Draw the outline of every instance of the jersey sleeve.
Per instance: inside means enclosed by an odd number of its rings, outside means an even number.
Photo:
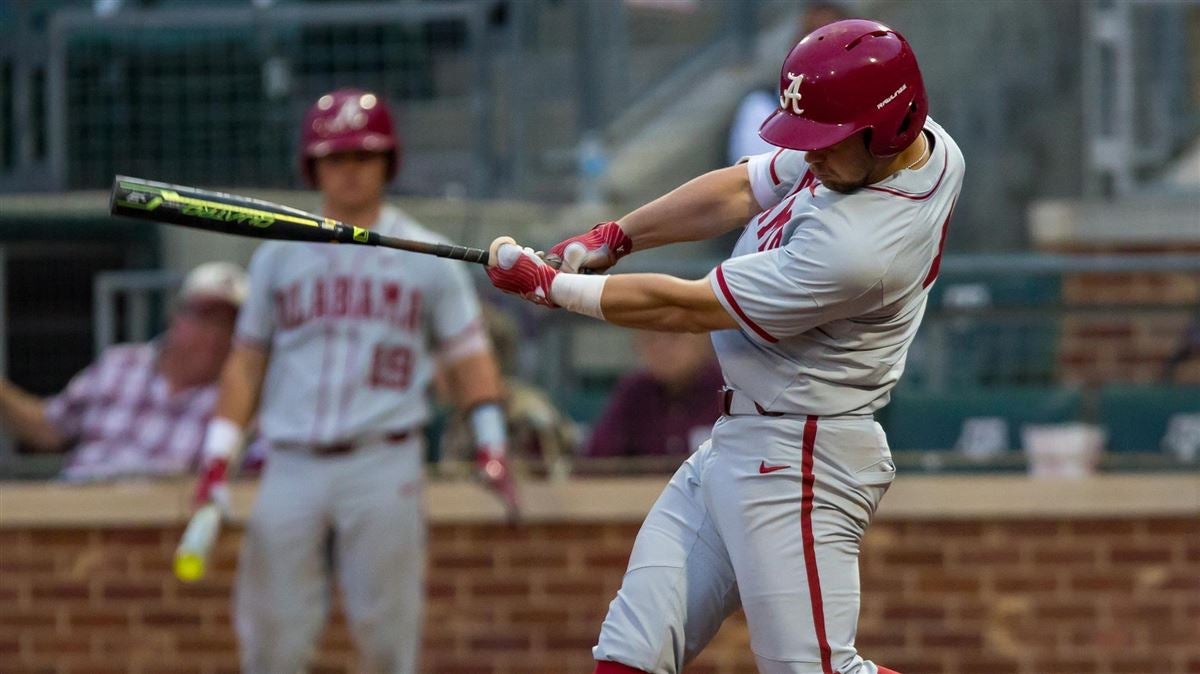
[[[479,299],[464,265],[459,263],[446,262],[436,290],[436,296],[432,298],[432,322],[434,337],[443,360],[452,361],[480,352],[489,347],[482,319]]]
[[[251,260],[248,270],[248,290],[246,298],[239,311],[236,330],[237,339],[259,344],[266,344],[270,342],[275,329],[275,322],[270,270],[272,257],[270,245],[263,245],[255,253]]]
[[[722,263],[709,274],[709,281],[717,298],[745,333],[760,343],[771,344],[785,338],[795,336],[828,322],[846,317],[880,301],[881,271],[872,247],[856,240],[835,236],[817,221],[811,220],[799,226],[789,242],[783,247],[733,258]]]
[[[788,194],[807,169],[807,164],[803,159],[803,152],[779,148],[769,152],[748,157],[747,164],[751,188],[759,204],[764,210],[774,207]]]

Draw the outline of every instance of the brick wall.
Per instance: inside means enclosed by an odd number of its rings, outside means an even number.
[[[1066,276],[1063,281],[1063,303],[1067,308],[1086,309],[1093,307],[1128,307],[1128,311],[1109,311],[1098,315],[1068,314],[1063,323],[1060,354],[1061,381],[1072,384],[1133,383],[1151,383],[1163,381],[1166,363],[1179,351],[1194,320],[1200,320],[1200,273],[1139,273],[1082,274]],[[1175,369],[1170,378],[1179,383],[1200,384],[1200,352],[1195,352]],[[1145,311],[1147,307],[1166,307],[1167,311]]]
[[[1156,518],[1144,520],[1084,519],[1073,520],[879,521],[869,530],[862,566],[864,600],[859,642],[865,655],[908,674],[1200,674],[1200,523],[1193,518]],[[222,538],[211,579],[191,587],[177,583],[170,574],[170,556],[179,528],[0,530],[0,672],[111,672],[212,673],[237,671],[228,600],[238,545],[236,532]],[[515,530],[485,525],[440,525],[433,528],[423,671],[450,674],[562,674],[590,672],[589,650],[608,602],[617,587],[636,528],[633,524],[536,525]],[[689,674],[754,673],[741,615],[731,619]],[[352,644],[340,617],[323,634],[317,672],[353,672]]]

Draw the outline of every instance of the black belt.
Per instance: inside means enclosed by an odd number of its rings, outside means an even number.
[[[364,437],[326,445],[312,445],[304,443],[281,443],[274,445],[278,448],[290,451],[301,451],[319,456],[334,456],[350,454],[362,446],[384,443],[393,444],[398,444],[407,440],[416,433],[410,429],[373,436]]]
[[[803,412],[790,412],[768,411],[744,393],[733,389],[726,388],[721,391],[721,402],[723,414],[727,416],[751,416],[755,415],[767,417],[798,416],[845,419],[874,419],[874,413],[814,415]]]

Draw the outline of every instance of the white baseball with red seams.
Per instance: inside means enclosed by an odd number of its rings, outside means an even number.
[[[711,333],[728,389],[726,413],[715,425],[713,435],[674,476],[640,530],[620,592],[611,605],[594,652],[594,658],[657,674],[677,674],[710,640],[727,614],[744,607],[759,671],[768,674],[875,674],[882,669],[858,655],[853,645],[859,610],[858,550],[864,531],[895,474],[886,438],[871,414],[887,403],[923,314],[930,286],[937,277],[946,229],[962,184],[965,162],[954,140],[937,124],[927,119],[924,131],[932,149],[928,163],[847,194],[830,191],[808,170],[802,151],[780,150],[748,159],[752,191],[764,211],[748,223],[731,256],[708,276],[714,292],[741,328]]]

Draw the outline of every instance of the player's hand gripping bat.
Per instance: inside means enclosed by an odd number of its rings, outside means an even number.
[[[345,224],[336,220],[264,200],[118,175],[114,178],[109,209],[111,214],[237,235],[268,239],[319,242],[332,242],[385,247],[488,265],[488,250],[448,244],[401,239]]]

